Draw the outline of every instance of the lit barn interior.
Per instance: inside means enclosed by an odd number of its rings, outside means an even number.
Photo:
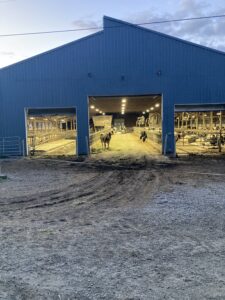
[[[76,154],[76,118],[75,109],[28,109],[26,114],[27,132],[27,136],[28,150],[30,155],[45,155],[49,156],[56,155],[72,155]]]
[[[162,127],[161,120],[161,95],[149,95],[145,96],[138,96],[108,97],[89,97],[89,112],[90,134],[90,145],[91,153],[98,153],[105,150],[101,143],[100,135],[110,132],[112,133],[109,150],[114,154],[135,154],[139,153],[148,154],[160,154],[161,152]],[[139,138],[144,130],[146,132],[147,138],[144,140]]]

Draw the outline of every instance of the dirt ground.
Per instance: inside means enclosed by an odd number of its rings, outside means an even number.
[[[1,160],[2,172],[8,175],[8,180],[0,180],[0,231],[1,235],[0,250],[0,299],[29,299],[125,300],[174,299],[225,299],[225,158],[192,157],[179,159],[168,159],[160,157],[150,158],[146,156],[113,158],[103,156],[90,158],[83,162],[74,161],[35,159]]]

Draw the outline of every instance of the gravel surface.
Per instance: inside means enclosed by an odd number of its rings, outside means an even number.
[[[0,299],[54,299],[101,300],[198,299],[225,299],[225,162],[223,158],[187,158],[172,160],[161,158],[151,160],[144,157],[136,159],[125,158],[121,160],[90,159],[85,162],[29,159],[2,161],[2,172],[8,174],[8,180],[0,180],[0,230],[1,234],[0,253]]]

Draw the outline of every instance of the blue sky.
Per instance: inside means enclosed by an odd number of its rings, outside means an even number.
[[[117,0],[110,1],[104,0],[7,0],[0,0],[0,34],[68,29],[101,26],[103,14],[134,23],[141,23],[150,21],[211,15],[225,14],[225,0],[204,1],[200,0]],[[40,35],[20,37],[0,37],[0,67],[8,65],[34,55],[56,47],[89,34],[94,31],[81,31],[83,32],[63,33],[48,35]],[[225,18],[221,19],[188,22],[174,23],[148,26],[149,28],[214,48],[225,51]]]

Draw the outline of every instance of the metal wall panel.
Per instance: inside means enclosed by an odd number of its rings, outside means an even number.
[[[167,139],[166,152],[174,152],[173,138],[174,126],[173,114],[175,104],[225,103],[225,54],[162,34],[107,17],[104,17],[104,30],[90,36],[0,70],[0,136],[19,136],[24,139],[25,133],[24,108],[64,107],[77,107],[78,137],[78,154],[87,153],[88,123],[88,95],[97,96],[163,94],[163,140]]]

